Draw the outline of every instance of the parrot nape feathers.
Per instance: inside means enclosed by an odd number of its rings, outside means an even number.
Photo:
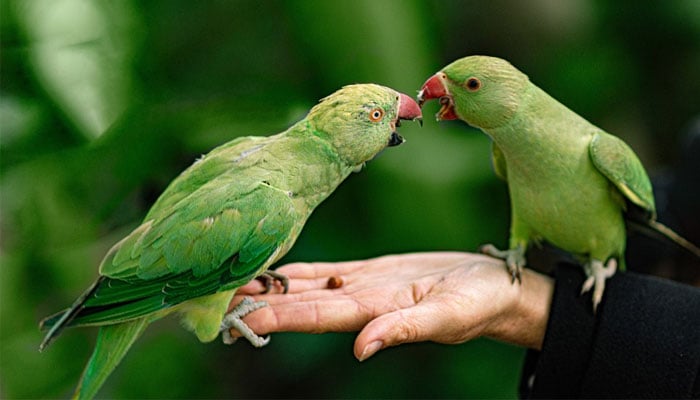
[[[234,328],[258,347],[268,342],[254,334],[241,319],[246,314],[267,304],[246,299],[226,315],[236,289],[256,277],[265,276],[267,268],[283,256],[291,248],[313,210],[336,189],[349,174],[356,171],[386,147],[401,144],[403,140],[396,131],[400,119],[421,120],[421,110],[412,98],[389,88],[372,84],[357,84],[347,86],[324,98],[301,120],[283,132],[270,137],[240,137],[216,148],[197,161],[173,180],[151,208],[140,225],[108,251],[99,268],[100,277],[70,308],[42,321],[41,328],[49,330],[39,349],[43,349],[67,326],[100,326],[96,346],[75,393],[78,398],[92,398],[133,343],[150,323],[175,311],[181,315],[184,326],[193,331],[201,342],[213,341],[221,331],[225,342],[233,342],[228,329]],[[268,278],[281,279],[279,274],[269,273]]]
[[[657,221],[651,183],[640,161],[628,145],[585,120],[529,81],[528,77],[505,60],[484,56],[469,56],[453,62],[427,80],[418,95],[418,102],[421,106],[428,99],[438,99],[442,106],[436,116],[438,121],[459,119],[480,129],[492,139],[492,160],[496,175],[507,181],[511,202],[511,220],[509,249],[501,251],[489,244],[481,248],[484,253],[504,259],[514,280],[519,278],[520,270],[525,264],[525,253],[529,244],[543,239],[576,256],[583,264],[587,278],[582,288],[582,294],[593,288],[592,300],[594,312],[603,297],[605,279],[613,275],[618,265],[624,270],[624,253],[626,242],[626,219],[630,227],[642,225],[659,233],[700,258],[700,249]]]

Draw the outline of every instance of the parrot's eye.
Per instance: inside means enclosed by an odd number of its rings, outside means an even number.
[[[466,84],[466,88],[470,91],[474,92],[480,89],[481,87],[481,83],[479,79],[474,77],[472,77],[467,80]]]
[[[369,116],[370,121],[374,122],[378,122],[382,119],[384,115],[384,111],[380,108],[375,108],[370,111]]]

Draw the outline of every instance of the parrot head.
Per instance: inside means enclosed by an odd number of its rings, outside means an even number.
[[[346,86],[321,100],[308,114],[307,119],[319,136],[329,141],[341,158],[351,165],[360,165],[371,159],[386,147],[400,145],[404,140],[397,132],[401,120],[421,120],[422,116],[420,108],[416,102],[408,96],[389,88],[374,84],[356,84]]]
[[[522,94],[529,82],[528,77],[503,59],[485,56],[470,56],[458,60],[450,64],[427,80],[418,94],[418,103],[422,106],[425,101],[432,99],[438,99],[442,107],[436,115],[437,120],[447,120],[460,119],[476,127],[484,129],[495,128],[508,122],[517,112]]]

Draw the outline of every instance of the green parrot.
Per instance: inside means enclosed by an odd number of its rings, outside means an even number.
[[[401,119],[420,120],[421,110],[413,99],[389,88],[372,84],[348,85],[322,100],[304,118],[282,133],[267,137],[241,137],[215,148],[175,178],[151,208],[140,225],[108,251],[99,268],[99,278],[69,308],[41,322],[41,329],[50,329],[40,346],[42,350],[67,326],[100,326],[96,347],[84,371],[74,396],[78,398],[92,398],[133,343],[150,323],[173,312],[180,314],[184,325],[203,342],[213,341],[221,331],[225,343],[233,343],[229,330],[234,327],[255,346],[264,346],[270,339],[257,336],[240,318],[267,304],[246,298],[227,315],[227,309],[237,288],[257,277],[285,280],[283,276],[266,271],[269,266],[285,255],[292,246],[313,210],[337,188],[343,180],[387,147],[401,144],[404,140],[396,131]]]
[[[618,266],[624,270],[624,253],[626,242],[626,218],[631,225],[653,229],[700,257],[700,249],[656,221],[655,206],[650,180],[637,156],[622,140],[603,131],[563,105],[529,81],[528,77],[505,60],[484,56],[469,56],[453,62],[427,80],[418,95],[418,103],[422,106],[427,99],[438,99],[442,106],[436,117],[438,121],[459,119],[480,129],[492,139],[492,160],[496,175],[507,181],[511,202],[511,224],[508,250],[499,250],[492,245],[482,246],[482,252],[505,260],[513,281],[520,278],[520,271],[526,264],[525,254],[529,245],[544,240],[575,255],[582,262],[587,277],[582,288],[582,294],[593,288],[592,300],[594,312],[602,298],[606,279],[614,274]]]

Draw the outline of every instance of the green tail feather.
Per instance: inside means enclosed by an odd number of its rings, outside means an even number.
[[[49,330],[39,347],[39,350],[42,351],[60,334],[65,327],[69,325],[76,316],[82,311],[85,301],[94,294],[98,287],[105,278],[104,276],[101,276],[72,304],[70,308],[48,317],[40,322],[40,330],[49,329]]]
[[[80,381],[73,396],[74,399],[89,399],[94,397],[108,377],[122,359],[133,343],[141,334],[147,326],[149,321],[145,318],[139,318],[127,322],[104,326],[100,328],[95,349],[84,371]]]
[[[700,259],[700,248],[699,248],[666,226],[656,221],[651,221],[650,224],[652,228],[661,233],[675,243],[696,257]]]
[[[691,254],[700,259],[700,248],[681,236],[670,228],[657,221],[653,220],[641,222],[633,219],[626,221],[636,230],[646,234],[653,238],[664,239],[676,245]]]

